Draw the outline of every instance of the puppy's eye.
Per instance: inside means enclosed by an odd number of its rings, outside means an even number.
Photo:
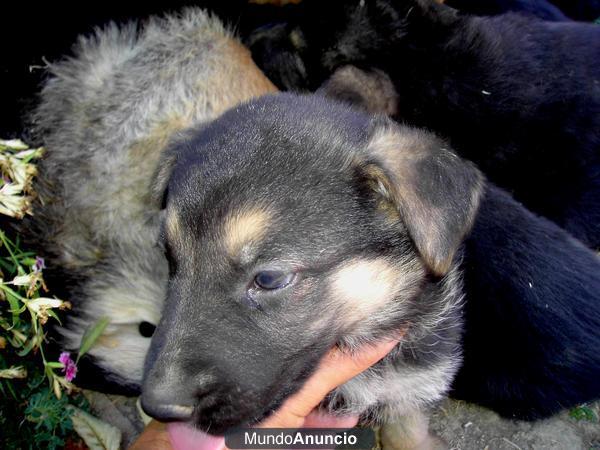
[[[294,273],[289,273],[278,271],[262,271],[257,274],[254,279],[254,283],[256,287],[261,289],[268,290],[273,290],[280,289],[290,284],[295,278],[296,274]]]

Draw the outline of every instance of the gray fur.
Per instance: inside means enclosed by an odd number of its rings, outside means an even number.
[[[246,57],[244,50],[218,20],[198,9],[186,9],[180,14],[151,19],[139,29],[135,23],[118,27],[114,23],[77,42],[73,56],[51,65],[50,78],[42,91],[40,105],[35,114],[38,131],[47,149],[47,156],[40,165],[41,178],[38,185],[41,201],[28,228],[37,230],[37,237],[53,268],[61,268],[71,282],[65,290],[73,304],[75,316],[62,331],[65,348],[77,349],[84,329],[101,316],[108,316],[111,322],[103,339],[89,352],[107,372],[136,385],[141,381],[143,360],[150,341],[137,332],[141,320],[156,324],[160,316],[167,277],[167,268],[162,249],[157,246],[159,202],[150,195],[159,159],[167,143],[182,129],[213,119],[230,106],[274,89]]]

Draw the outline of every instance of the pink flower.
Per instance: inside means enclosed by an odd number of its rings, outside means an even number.
[[[73,362],[71,358],[70,357],[70,353],[66,352],[62,352],[59,357],[59,362],[65,366],[70,362],[72,363]]]
[[[70,358],[70,353],[66,352],[62,352],[59,358],[59,362],[63,364],[63,369],[65,376],[66,381],[72,381],[75,377],[77,373],[77,367],[75,362]]]

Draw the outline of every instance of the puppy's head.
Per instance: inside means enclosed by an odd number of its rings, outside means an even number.
[[[476,169],[446,149],[444,143],[428,133],[396,125],[384,118],[374,118],[322,98],[282,94],[256,100],[236,108],[173,149],[160,178],[165,185],[164,243],[170,268],[167,302],[148,354],[142,401],[147,412],[161,420],[190,420],[203,429],[219,434],[229,427],[256,422],[267,416],[302,385],[325,352],[337,343],[353,345],[378,338],[419,321],[419,313],[438,306],[419,303],[421,294],[449,270],[460,243],[472,224],[479,198],[481,177]]]

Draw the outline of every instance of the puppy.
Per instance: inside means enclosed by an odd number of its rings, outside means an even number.
[[[119,27],[113,24],[79,41],[71,57],[50,66],[51,76],[44,87],[36,117],[39,135],[45,143],[47,155],[40,165],[40,179],[36,188],[41,196],[33,220],[26,224],[26,233],[47,256],[52,290],[73,303],[73,310],[61,331],[63,348],[76,351],[84,331],[102,316],[109,317],[110,325],[84,361],[78,383],[106,391],[135,392],[139,390],[144,358],[155,326],[159,319],[168,275],[167,265],[162,250],[157,244],[160,204],[152,201],[150,192],[162,153],[167,144],[180,130],[210,121],[239,102],[274,91],[274,87],[254,65],[248,52],[219,21],[198,9],[187,9],[180,13],[151,19],[139,27],[135,22]],[[98,377],[98,367],[105,372]]]
[[[332,412],[361,414],[366,418],[394,421],[419,415],[430,404],[444,396],[461,361],[460,352],[462,288],[457,251],[474,220],[483,188],[483,177],[472,164],[455,156],[444,142],[423,131],[397,125],[383,117],[372,117],[316,96],[301,97],[281,94],[236,107],[168,151],[157,180],[165,180],[164,195],[165,208],[163,233],[170,274],[166,303],[147,358],[142,400],[143,409],[159,420],[191,421],[200,428],[219,435],[231,427],[261,421],[301,386],[328,349],[336,344],[351,350],[407,327],[403,343],[382,362],[332,393],[326,407]]]
[[[307,2],[294,21],[258,31],[247,39],[255,59],[275,83],[287,89],[316,90],[338,69],[346,65],[353,65],[365,71],[380,70],[392,80],[398,99],[395,120],[434,130],[448,140],[460,155],[474,161],[491,180],[509,191],[529,209],[550,219],[593,248],[600,248],[600,88],[600,65],[596,64],[600,50],[600,29],[596,25],[573,22],[548,22],[517,14],[483,17],[461,15],[455,10],[432,0],[366,1],[348,2]]]
[[[423,411],[446,394],[461,364],[463,309],[466,313],[464,341],[466,359],[455,392],[512,416],[534,418],[599,396],[600,357],[595,350],[600,322],[600,262],[596,255],[551,222],[531,214],[500,189],[486,183],[474,165],[456,156],[445,142],[431,134],[315,96],[280,95],[264,97],[237,107],[167,151],[157,181],[157,193],[164,192],[163,238],[170,272],[165,308],[147,356],[142,405],[149,414],[162,421],[184,421],[217,435],[232,427],[253,424],[270,415],[290,395],[297,391],[327,350],[336,344],[350,350],[406,327],[406,335],[394,351],[374,367],[332,392],[323,407],[331,413],[357,413],[366,421],[403,422],[406,433],[393,439],[411,449],[425,442]],[[471,286],[462,288],[462,271]]]

